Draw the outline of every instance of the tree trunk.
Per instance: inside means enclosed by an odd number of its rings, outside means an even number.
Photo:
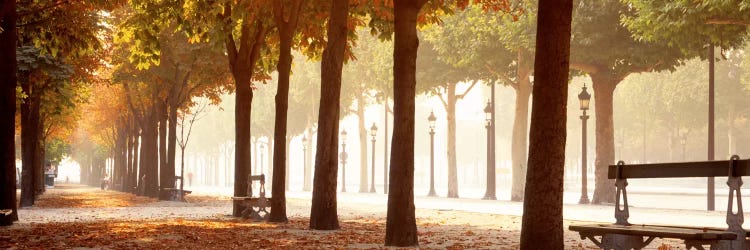
[[[167,153],[167,131],[168,123],[167,125],[168,117],[168,107],[165,101],[159,100],[157,107],[157,115],[159,122],[158,126],[159,140],[159,150],[158,148],[159,156],[159,200],[169,200],[169,195],[162,190],[165,188],[174,188],[174,168],[169,169],[169,161]]]
[[[528,167],[522,217],[521,249],[563,249],[563,187],[565,155],[568,85],[572,7],[572,0],[557,1],[547,0],[539,0],[535,63],[534,67],[535,77],[533,92]]]
[[[447,198],[458,198],[457,164],[456,141],[456,105],[457,101],[456,92],[457,83],[450,83],[447,87],[446,109],[447,123],[447,148],[448,170],[448,191]]]
[[[295,34],[302,0],[295,0],[290,2],[276,1],[273,6],[274,18],[278,28],[279,40],[279,59],[277,63],[278,81],[277,92],[275,100],[276,108],[274,135],[274,139],[269,139],[269,143],[268,152],[273,146],[273,168],[269,173],[272,179],[272,193],[271,212],[269,217],[269,221],[274,222],[285,222],[288,220],[286,214],[286,204],[285,195],[286,189],[287,151],[287,146],[286,142],[287,134],[287,124],[288,102],[289,87],[292,59],[291,51],[293,44],[293,39]],[[285,18],[285,14],[288,14],[289,18]]]
[[[515,88],[516,97],[512,139],[511,155],[512,159],[512,178],[511,201],[523,201],[524,197],[524,190],[526,175],[528,128],[528,104],[532,86],[528,78],[530,73],[528,69],[518,68],[518,84]],[[521,60],[521,55],[518,59]]]
[[[132,188],[130,191],[131,193],[138,194],[138,189],[141,173],[142,175],[140,164],[141,157],[139,155],[141,149],[140,140],[142,134],[140,129],[134,122],[133,127],[133,136],[132,140],[133,144],[132,151],[132,162],[131,169],[132,167],[131,179],[131,183],[130,187]]]
[[[43,121],[41,113],[41,91],[36,91],[36,97],[32,97],[33,101],[32,108],[33,116],[38,120],[34,121],[36,127],[33,127],[36,139],[33,144],[35,148],[35,155],[32,162],[34,170],[33,174],[35,179],[34,186],[34,199],[36,200],[45,190],[45,173],[46,167],[43,136]]]
[[[0,13],[0,27],[5,31],[0,33],[0,75],[4,76],[0,78],[0,209],[13,209],[11,221],[18,221],[16,202],[16,195],[15,134],[16,90],[16,42],[17,38],[16,21],[16,1],[4,1],[0,6],[0,10],[5,9],[6,13]]]
[[[238,50],[234,40],[230,34],[226,42],[226,47],[231,70],[235,83],[236,98],[235,105],[235,167],[234,196],[246,196],[247,186],[247,176],[250,172],[251,154],[251,146],[250,142],[251,134],[250,126],[252,101],[253,97],[251,78],[255,68],[256,63],[259,57],[260,49],[263,45],[266,31],[263,21],[255,20],[256,24],[252,33],[249,20],[243,20]],[[244,206],[238,203],[233,203],[232,215],[236,217],[240,216]],[[231,14],[231,8],[228,8],[224,11]],[[233,31],[224,31],[231,34]]]
[[[176,134],[177,130],[177,112],[179,107],[176,101],[169,105],[168,122],[167,157],[167,169],[172,171],[172,178],[174,178],[176,166],[176,160],[175,162],[177,144],[176,146],[177,136]],[[180,176],[182,177],[182,181],[184,181],[184,175],[180,171]],[[174,179],[172,179],[170,183],[174,183]]]
[[[615,193],[614,180],[609,180],[607,177],[608,166],[615,163],[614,158],[614,135],[613,112],[613,97],[614,91],[621,78],[613,76],[612,72],[605,70],[591,75],[594,94],[596,135],[595,180],[595,188],[592,201],[593,204],[610,203],[614,203],[615,199]]]
[[[402,1],[394,1],[394,65],[393,69],[394,77],[394,94],[393,143],[391,149],[391,169],[389,178],[391,187],[388,196],[388,203],[385,244],[387,246],[417,246],[418,242],[414,200],[414,139],[415,117],[416,75],[416,61],[419,42],[416,30],[418,12],[427,0],[404,0]]]
[[[21,110],[21,134],[22,160],[21,201],[20,206],[23,207],[33,206],[35,199],[35,189],[37,180],[35,177],[35,159],[37,155],[36,151],[38,148],[38,135],[37,131],[39,119],[38,114],[38,108],[33,108],[38,105],[34,93],[31,93],[32,88],[28,72],[23,72],[19,74],[19,81],[22,89],[28,96],[26,100],[20,104]]]
[[[337,210],[337,201],[338,145],[341,79],[344,54],[347,42],[347,19],[349,12],[349,0],[332,0],[327,32],[328,43],[324,49],[321,66],[321,94],[318,119],[317,148],[315,162],[312,203],[310,219],[310,228],[318,230],[332,230],[339,229]]]
[[[303,184],[303,191],[312,191],[312,165],[311,161],[313,161],[312,156],[313,147],[311,146],[313,143],[312,122],[308,121],[305,132],[308,141],[307,144],[307,149],[304,153],[303,160],[304,174],[303,172],[304,177]]]
[[[145,123],[143,127],[142,143],[140,157],[141,155],[141,167],[142,171],[139,178],[146,176],[145,183],[143,183],[145,192],[143,195],[156,198],[159,194],[159,183],[158,168],[159,164],[158,149],[159,140],[158,129],[158,117],[155,112],[155,107],[152,107],[149,115],[145,116]]]
[[[365,122],[364,93],[357,94],[357,108],[358,126],[358,130],[360,154],[360,184],[359,193],[368,193],[368,186],[367,155],[368,157],[367,148],[367,131]]]

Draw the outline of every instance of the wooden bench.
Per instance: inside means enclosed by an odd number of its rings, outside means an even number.
[[[733,156],[727,161],[719,161],[672,163],[625,165],[622,161],[608,167],[608,179],[615,179],[616,193],[615,216],[616,222],[612,224],[570,225],[569,230],[579,232],[581,239],[589,239],[603,249],[641,249],[650,244],[654,238],[671,238],[684,240],[686,248],[705,249],[706,244],[712,249],[750,249],[750,245],[747,241],[748,232],[742,228],[744,220],[740,189],[742,185],[741,176],[750,176],[750,160],[740,160],[738,156]],[[629,212],[626,187],[628,178],[669,178],[692,177],[716,177],[727,176],[729,190],[728,203],[726,217],[727,228],[690,227],[684,226],[656,225],[633,225],[628,222]]]
[[[241,197],[232,197],[233,201],[243,203],[245,208],[242,212],[242,218],[251,218],[255,220],[267,220],[271,204],[272,197],[266,197],[265,186],[265,174],[248,176],[247,191],[247,196]],[[259,183],[259,197],[253,197],[253,185],[255,182]]]
[[[7,226],[12,225],[13,220],[11,219],[12,217],[12,210],[10,209],[4,209],[0,210],[0,226]]]
[[[175,182],[174,187],[176,188],[163,188],[162,191],[165,192],[165,196],[168,197],[168,200],[173,201],[185,201],[185,196],[192,193],[192,191],[188,190],[181,189],[175,187],[180,187],[181,182],[183,177],[179,176],[175,176]]]

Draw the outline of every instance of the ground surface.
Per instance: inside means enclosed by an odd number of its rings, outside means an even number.
[[[217,195],[188,195],[189,203],[160,201],[113,191],[103,191],[93,188],[78,186],[64,186],[48,190],[33,207],[19,210],[20,222],[10,227],[0,229],[0,249],[71,249],[75,248],[114,249],[295,249],[381,249],[384,237],[386,208],[383,202],[384,195],[360,194],[341,194],[339,201],[339,213],[342,229],[334,231],[317,231],[307,229],[310,201],[305,194],[297,194],[288,200],[289,223],[280,224],[260,223],[230,217],[231,207],[229,197]],[[420,248],[433,249],[517,249],[520,237],[521,217],[500,213],[504,212],[515,213],[512,206],[500,201],[474,201],[459,199],[420,198],[418,202],[417,214]],[[565,249],[597,249],[592,243],[580,239],[577,234],[565,230]],[[657,239],[651,246],[678,249],[682,245],[677,241],[661,241]],[[461,211],[469,207],[481,209],[486,206],[501,208],[499,213]],[[569,212],[582,209],[566,207],[566,219]],[[444,209],[429,208],[441,204]],[[565,228],[572,222],[565,220]]]

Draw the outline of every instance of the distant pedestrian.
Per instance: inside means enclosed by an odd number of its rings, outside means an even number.
[[[191,186],[193,174],[192,172],[188,172],[187,175],[188,180],[187,182],[188,186]]]

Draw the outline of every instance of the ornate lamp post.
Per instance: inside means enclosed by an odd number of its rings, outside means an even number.
[[[370,134],[372,138],[372,154],[371,175],[371,185],[370,192],[372,193],[376,192],[375,187],[374,181],[375,177],[375,147],[377,131],[378,128],[374,122],[370,129]]]
[[[342,130],[341,134],[340,132],[340,136],[342,143],[342,152],[340,153],[340,157],[342,165],[342,192],[346,192],[346,184],[345,180],[346,176],[346,168],[347,158],[348,156],[346,152],[346,144],[347,134],[346,130]]]
[[[492,129],[493,128],[492,119],[493,107],[491,101],[488,101],[486,106],[484,110],[486,117],[487,141],[487,171],[486,192],[483,199],[488,200],[496,200],[495,170],[494,151],[494,145],[493,141],[494,137]]]
[[[428,118],[429,126],[430,132],[429,130],[430,138],[430,189],[428,195],[428,196],[433,197],[437,196],[435,191],[434,184],[434,137],[435,131],[434,133],[436,118],[433,112],[431,112]]]
[[[307,153],[306,155],[307,147],[307,140],[306,135],[303,135],[302,141],[303,151],[303,178],[304,178],[309,175],[308,174],[307,171],[308,171],[307,164]],[[307,181],[308,180],[304,180],[303,183]],[[308,191],[310,190],[306,190],[304,191]]]
[[[681,131],[680,139],[680,143],[682,147],[682,161],[685,161],[686,153],[687,136],[687,132],[685,132]]]
[[[260,154],[259,152],[260,163],[259,167],[261,175],[263,174],[263,170],[264,166],[263,157],[265,147],[263,143],[261,142],[259,142]]]
[[[580,103],[580,109],[584,112],[580,117],[582,124],[582,156],[581,160],[582,168],[582,189],[579,204],[587,204],[590,202],[587,193],[587,145],[587,120],[589,117],[586,112],[589,108],[589,105],[591,96],[586,90],[585,83],[581,91],[578,96]]]

